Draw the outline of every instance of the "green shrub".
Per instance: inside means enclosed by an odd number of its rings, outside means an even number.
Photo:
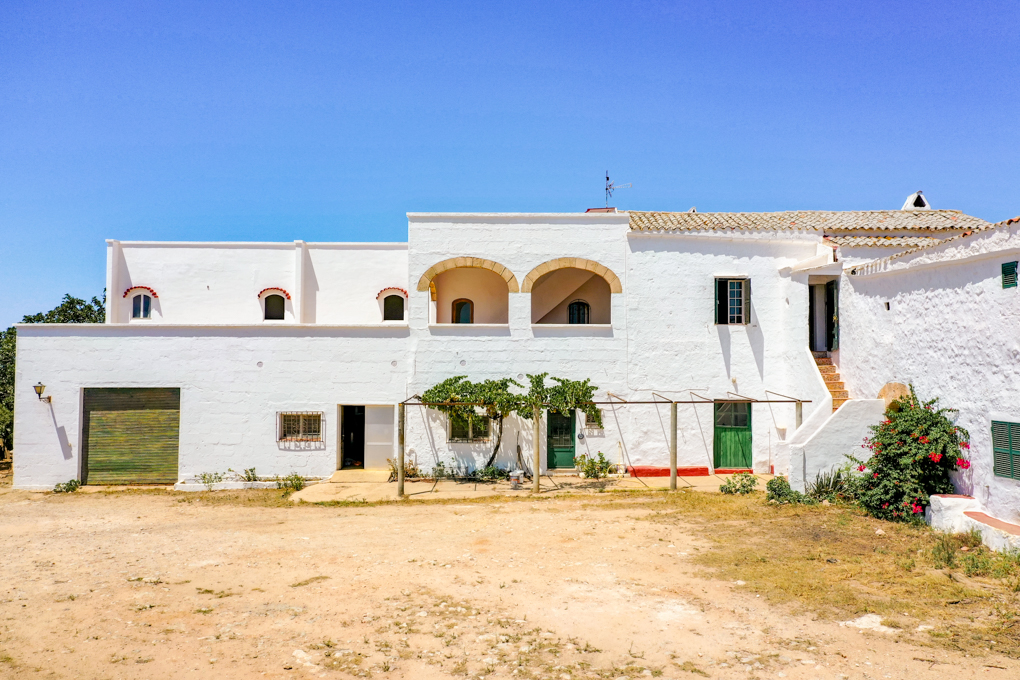
[[[813,499],[791,488],[787,478],[782,476],[777,476],[767,482],[766,487],[767,497],[767,501],[779,503],[814,503]]]
[[[439,460],[434,466],[432,470],[431,477],[436,480],[447,478],[453,478],[454,474],[453,470],[448,470],[444,462]]]
[[[475,471],[474,476],[478,479],[485,481],[495,481],[509,479],[510,471],[493,465],[491,465]]]
[[[860,482],[863,478],[856,476],[852,473],[849,464],[843,468],[819,472],[814,482],[807,488],[807,495],[819,501],[826,500],[833,502],[855,502],[859,493]]]
[[[745,472],[740,472],[732,475],[724,484],[720,486],[720,491],[725,494],[749,494],[753,492],[757,486],[758,480],[753,474]]]
[[[244,482],[258,482],[259,479],[256,473],[256,469],[254,468],[245,469],[242,476]]]
[[[931,494],[954,493],[954,488],[949,476],[953,470],[970,468],[970,462],[964,458],[963,452],[969,449],[969,434],[962,428],[954,426],[945,414],[950,409],[936,409],[937,399],[921,403],[912,387],[909,395],[891,404],[882,423],[871,426],[872,436],[864,440],[863,448],[871,450],[871,456],[866,462],[850,456],[863,476],[857,480],[856,493],[859,504],[870,514],[880,519],[921,522]]]
[[[78,479],[72,479],[65,483],[57,483],[54,488],[54,493],[72,493],[77,491],[81,485]]]
[[[404,479],[420,479],[423,475],[416,463],[405,458],[404,467]],[[398,469],[396,460],[391,459],[387,459],[389,470],[389,477],[388,481],[392,482],[397,480],[397,473]]]
[[[305,487],[305,479],[296,473],[292,472],[290,475],[276,480],[278,489],[286,489],[290,491],[299,491]]]
[[[603,452],[599,451],[596,457],[582,455],[575,460],[575,465],[583,477],[589,479],[599,479],[607,477],[615,471],[615,464],[606,459]]]
[[[198,480],[208,488],[206,489],[212,491],[212,486],[216,483],[222,482],[224,478],[222,473],[215,472],[211,473],[202,473],[198,475]]]

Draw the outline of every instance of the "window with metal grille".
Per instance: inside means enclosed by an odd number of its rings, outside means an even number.
[[[741,324],[748,324],[750,320],[750,280],[745,278],[716,278],[716,323],[720,325]]]
[[[490,432],[490,419],[487,417],[479,416],[465,417],[457,415],[451,415],[449,419],[449,441],[454,442],[466,442],[483,441],[488,440]]]
[[[568,305],[568,324],[586,324],[590,323],[590,306],[585,300],[575,300]]]
[[[1020,424],[1000,421],[992,421],[993,459],[994,475],[1015,479],[1020,479]]]
[[[281,412],[278,419],[279,424],[278,441],[322,441],[322,412]]]
[[[1002,287],[1005,288],[1017,287],[1017,272],[1018,262],[1010,262],[1002,263],[1001,267],[1002,275]]]

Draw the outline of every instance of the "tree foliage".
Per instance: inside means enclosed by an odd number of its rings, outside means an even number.
[[[13,326],[0,333],[0,449],[11,450],[13,446],[13,433],[16,345],[16,327]],[[21,323],[103,323],[105,319],[105,305],[106,297],[101,300],[93,296],[90,303],[66,294],[60,305],[47,312],[24,316]]]
[[[931,494],[954,493],[950,472],[970,468],[970,463],[962,453],[969,449],[969,434],[965,429],[955,426],[946,415],[951,409],[936,409],[938,399],[921,402],[911,386],[909,395],[892,403],[886,413],[886,419],[877,425],[871,426],[872,436],[865,439],[863,447],[872,451],[871,457],[866,461],[851,457],[862,475],[857,490],[859,503],[868,512],[877,518],[900,521],[915,521],[920,519]]]
[[[549,378],[557,384],[546,386],[547,373],[534,375],[528,373],[528,388],[512,378],[491,379],[476,383],[467,380],[467,376],[454,376],[426,390],[420,399],[434,409],[451,416],[469,420],[484,417],[492,419],[496,437],[491,454],[483,468],[491,467],[499,451],[504,427],[504,419],[514,413],[525,419],[533,419],[534,409],[548,405],[551,410],[565,412],[574,409],[584,412],[588,422],[602,428],[601,412],[592,401],[598,386],[591,385],[590,380],[579,381],[557,378]]]

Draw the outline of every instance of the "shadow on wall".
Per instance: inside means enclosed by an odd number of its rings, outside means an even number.
[[[58,425],[55,417],[55,413],[51,402],[48,404],[50,413],[64,460],[70,460],[72,457],[72,447],[70,443],[64,426]]]

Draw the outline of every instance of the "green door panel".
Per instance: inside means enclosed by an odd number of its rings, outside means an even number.
[[[85,392],[84,405],[82,482],[86,484],[172,484],[178,480],[179,408],[179,388],[87,388]]]
[[[752,466],[751,431],[751,416],[750,403],[716,403],[715,408],[715,421],[713,446],[714,452],[714,467],[726,469],[736,468],[749,470]]]
[[[574,461],[575,447],[575,412],[571,410],[567,413],[561,413],[549,411],[547,415],[547,447],[548,453],[547,464],[550,469],[557,468],[572,468],[576,465]]]

